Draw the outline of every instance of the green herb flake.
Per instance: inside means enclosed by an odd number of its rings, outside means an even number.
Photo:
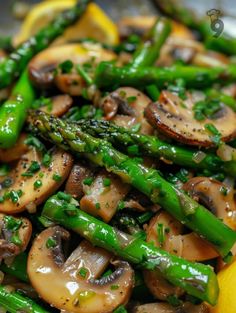
[[[28,177],[32,177],[34,174],[35,173],[39,171],[40,169],[40,164],[36,161],[31,161],[31,163],[29,167],[26,172],[22,173],[21,176]]]
[[[38,189],[43,185],[41,180],[39,179],[35,181],[34,184],[34,188],[35,190]]]
[[[137,100],[137,97],[135,96],[129,96],[131,97],[127,97],[126,99],[128,103],[129,104],[130,104]]]
[[[138,222],[141,224],[143,224],[149,221],[150,219],[154,214],[154,213],[150,211],[151,212],[146,212],[141,215],[137,217]]]
[[[57,197],[61,200],[63,200],[69,203],[71,201],[72,197],[71,195],[61,191],[60,190],[57,194]]]
[[[13,234],[15,235],[12,235],[10,240],[11,242],[12,243],[18,246],[21,246],[22,245],[22,241],[19,236],[18,234]]]
[[[71,73],[72,70],[74,65],[73,66],[73,62],[71,60],[67,60],[63,62],[58,65],[59,69],[60,68],[62,73]]]
[[[10,172],[10,169],[9,165],[5,164],[2,164],[0,167],[0,177],[5,176]]]
[[[208,123],[204,125],[205,129],[213,135],[212,138],[213,143],[214,143],[218,146],[220,144],[221,140],[221,134],[213,124],[209,123]]]
[[[111,184],[111,180],[108,178],[104,178],[103,181],[103,186],[105,187],[109,187]]]
[[[136,123],[138,124],[133,125],[130,130],[135,133],[139,132],[141,128],[141,123]]]
[[[182,302],[178,298],[176,295],[170,295],[168,296],[167,297],[167,302],[171,305],[175,307],[180,306]]]
[[[84,267],[83,267],[79,269],[78,273],[82,278],[86,278],[87,272],[88,274],[88,269],[87,269]]]
[[[220,191],[224,196],[228,196],[227,195],[229,191],[227,187],[223,186],[221,186]]]
[[[52,156],[50,154],[46,153],[45,153],[42,160],[42,164],[46,167],[49,167],[51,164],[52,160]]]
[[[123,210],[125,207],[125,202],[122,200],[120,200],[117,206],[117,211]]]
[[[15,218],[9,215],[5,215],[7,216],[4,216],[4,221],[6,229],[13,232],[17,231],[21,226],[22,224],[22,220],[18,219]]]
[[[101,207],[99,202],[98,202],[96,204],[95,202],[95,207],[98,211]]]
[[[57,243],[55,239],[51,237],[49,237],[46,242],[46,246],[48,249],[56,247]]]
[[[35,147],[38,151],[43,151],[45,150],[45,146],[43,145],[39,139],[31,135],[27,135],[29,136],[25,139],[24,143],[29,146]]]
[[[94,180],[94,178],[92,177],[88,177],[90,178],[86,178],[83,180],[83,184],[86,185],[91,186]]]
[[[60,174],[54,173],[53,176],[53,180],[57,182],[60,182],[62,180],[62,176]]]
[[[119,289],[119,285],[111,285],[110,289],[112,290],[116,290]]]
[[[162,223],[158,223],[157,228],[158,241],[160,245],[161,246],[162,246],[165,240],[164,225]]]

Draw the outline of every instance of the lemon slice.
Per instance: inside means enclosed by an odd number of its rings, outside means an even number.
[[[58,44],[69,40],[75,40],[88,37],[95,39],[103,43],[114,45],[119,43],[119,34],[116,26],[99,6],[93,3],[90,3],[85,13],[79,21],[72,26],[68,27],[64,34],[57,41]],[[56,15],[65,10],[70,8],[76,4],[77,0],[68,0],[64,1],[58,0],[53,0],[49,1],[45,1],[35,5],[23,22],[20,32],[14,37],[14,44],[17,45],[28,39],[29,37],[33,35],[43,27],[49,24],[56,16]]]
[[[231,264],[226,266],[219,272],[217,276],[219,284],[220,292],[218,302],[216,306],[210,309],[210,313],[235,313],[236,311],[236,298],[235,294],[236,278],[236,258]]]

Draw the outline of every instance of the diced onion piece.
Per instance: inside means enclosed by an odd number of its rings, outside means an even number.
[[[224,161],[230,161],[234,159],[236,159],[236,149],[233,148],[226,144],[221,144],[217,150],[216,152],[217,156],[218,156]]]
[[[204,152],[200,151],[198,151],[198,152],[194,154],[193,158],[192,158],[195,163],[199,164],[206,156],[206,154]]]

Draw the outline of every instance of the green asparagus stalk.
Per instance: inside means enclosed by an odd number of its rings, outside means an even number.
[[[165,18],[161,17],[159,17],[156,21],[154,25],[148,33],[145,39],[147,39],[145,41],[140,44],[138,48],[134,54],[132,59],[128,66],[134,68],[139,68],[143,66],[150,66],[155,63],[159,56],[160,50],[169,35],[171,31],[171,24],[169,20]]]
[[[31,124],[42,136],[65,149],[69,149],[76,153],[80,153],[94,163],[100,166],[104,166],[107,170],[121,177],[124,182],[129,183],[149,197],[153,203],[159,204],[177,219],[193,230],[211,243],[214,247],[222,256],[226,256],[229,252],[236,240],[236,233],[223,223],[204,207],[196,202],[174,186],[169,183],[161,176],[157,170],[145,167],[136,160],[129,157],[114,149],[110,143],[101,139],[95,138],[84,132],[78,127],[42,112],[33,111],[30,115]]]
[[[0,307],[6,308],[7,312],[14,313],[24,312],[31,313],[49,313],[48,311],[41,307],[32,300],[28,298],[23,296],[16,292],[11,292],[5,287],[1,285],[0,286]]]
[[[76,208],[76,206],[69,201],[64,200],[56,195],[47,200],[42,211],[42,216],[52,221],[60,224],[78,233],[95,245],[103,248],[123,258],[128,261],[147,269],[160,271],[164,277],[174,284],[182,288],[190,294],[195,296],[214,305],[216,303],[218,295],[218,286],[216,277],[212,269],[208,266],[198,263],[193,263],[178,257],[156,247],[149,243],[120,231]]]
[[[164,88],[167,84],[174,84],[176,80],[180,78],[184,80],[187,88],[196,88],[209,87],[214,83],[218,82],[224,84],[232,81],[236,79],[236,65],[231,64],[226,68],[221,67],[209,68],[204,68],[193,66],[177,65],[166,68],[150,67],[134,68],[130,69],[127,67],[117,67],[108,62],[101,62],[97,67],[95,71],[95,84],[100,88],[112,88],[115,86],[130,86],[138,88],[153,84],[160,88]]]
[[[14,258],[13,262],[9,265],[6,265],[3,261],[0,265],[0,270],[17,278],[21,280],[22,281],[27,282],[29,281],[26,268],[27,268],[27,254],[25,253],[21,253]]]
[[[224,93],[219,90],[215,89],[216,88],[213,88],[206,90],[206,94],[208,98],[213,99],[219,100],[221,102],[228,106],[235,112],[236,112],[236,99],[231,96]]]
[[[27,111],[30,107],[35,97],[34,90],[30,82],[27,69],[25,69],[12,91],[10,98],[0,107],[0,148],[9,148],[13,146],[16,142],[18,138],[27,115]]]
[[[13,82],[13,81],[25,68],[30,59],[36,54],[47,47],[52,41],[63,33],[65,29],[76,21],[84,12],[88,4],[89,0],[80,0],[76,6],[69,10],[64,12],[57,16],[55,20],[45,27],[40,30],[37,34],[22,44],[6,58],[3,59],[0,63],[0,88],[4,88]]]
[[[163,158],[176,164],[196,169],[206,169],[215,172],[222,171],[231,176],[236,176],[236,162],[234,161],[223,162],[219,157],[212,153],[204,151],[205,156],[201,161],[197,161],[197,156],[200,152],[199,150],[186,148],[185,147],[167,143],[155,136],[144,135],[134,132],[123,127],[121,127],[107,121],[94,119],[84,120],[77,121],[77,125],[84,131],[88,132],[90,135],[99,137],[107,140],[113,144],[119,147],[125,148],[126,152],[132,156],[137,156],[144,155],[157,158]]]

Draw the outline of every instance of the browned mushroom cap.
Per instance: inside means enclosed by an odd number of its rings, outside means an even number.
[[[199,305],[195,305],[187,302],[180,307],[174,307],[169,304],[165,303],[151,303],[138,306],[133,309],[132,313],[209,313],[209,310],[207,306],[203,303]]]
[[[109,61],[115,58],[115,54],[108,50],[103,49],[100,45],[96,44],[90,44],[68,44],[54,47],[50,47],[36,55],[29,63],[29,72],[31,80],[40,88],[46,88],[50,87],[54,83],[55,75],[55,70],[59,64],[67,60],[71,60],[75,64],[82,64],[86,62],[94,62],[90,63],[95,65],[99,62],[105,60]],[[56,82],[58,87],[65,87],[61,89],[62,91],[69,94],[76,95],[80,94],[81,88],[80,83],[84,84],[80,77],[75,70],[70,74],[65,74],[57,75]]]
[[[132,125],[136,124],[140,124],[140,132],[144,134],[152,134],[152,128],[147,122],[144,118],[144,110],[151,101],[147,96],[138,90],[131,87],[122,87],[111,93],[102,100],[100,105],[105,113],[105,118],[112,121],[118,125],[123,126],[127,123],[126,127],[134,126]]]
[[[105,222],[109,222],[116,212],[119,204],[125,197],[131,187],[127,184],[124,184],[120,178],[110,173],[105,170],[101,170],[96,176],[90,187],[88,185],[88,191],[86,195],[84,195],[80,201],[80,208],[85,211],[95,216],[100,216]]]
[[[49,105],[46,105],[39,108],[39,110],[55,116],[59,117],[66,113],[69,110],[73,103],[73,99],[68,95],[66,94],[62,94],[64,95],[59,95],[52,97],[50,102]]]
[[[0,195],[5,198],[4,202],[0,204],[0,212],[13,214],[21,212],[29,207],[29,206],[41,204],[45,199],[57,190],[68,176],[73,164],[73,158],[69,153],[59,149],[54,149],[51,154],[51,164],[47,167],[42,164],[42,159],[43,157],[40,152],[36,151],[35,149],[31,149],[21,158],[15,168],[13,168],[9,175],[12,181],[11,186],[7,189],[3,189],[0,191]],[[38,170],[31,171],[32,166]]]
[[[85,165],[80,162],[76,162],[73,167],[67,180],[65,187],[65,191],[70,194],[74,197],[78,199],[80,199],[84,194],[84,187],[83,183],[84,179],[93,177],[93,173],[89,167]]]
[[[204,146],[202,147],[214,146],[213,137],[214,136],[210,131],[205,128],[205,124],[212,124],[218,131],[221,135],[221,140],[226,142],[236,137],[236,115],[232,109],[222,104],[220,110],[213,115],[211,120],[209,117],[202,121],[199,121],[194,118],[194,114],[193,107],[194,103],[191,96],[189,95],[188,99],[184,101],[180,99],[177,95],[167,91],[162,91],[159,101],[148,105],[145,111],[145,116],[150,124],[166,135],[180,142],[191,145]]]
[[[27,136],[26,134],[22,133],[21,134],[15,145],[11,148],[7,149],[0,149],[0,160],[1,162],[8,163],[17,160],[24,154],[29,150],[29,146],[25,144],[25,140]]]
[[[194,177],[187,182],[183,185],[183,189],[189,193],[191,197],[203,204],[214,214],[219,218],[223,220],[223,222],[236,231],[236,224],[235,219],[236,209],[235,198],[234,200],[235,191],[231,188],[227,186],[223,183],[213,179],[206,177]]]
[[[227,58],[224,54],[214,51],[204,50],[206,51],[196,53],[192,59],[192,62],[190,63],[197,65],[197,66],[210,67],[215,67],[220,66],[222,67],[227,65],[228,63],[229,65],[229,58]]]
[[[128,301],[133,284],[133,270],[127,262],[119,261],[114,263],[116,269],[109,277],[97,278],[101,271],[96,269],[91,263],[96,262],[97,266],[103,269],[105,264],[108,260],[102,251],[102,257],[105,258],[105,262],[100,262],[99,256],[102,249],[90,246],[89,250],[82,248],[77,248],[65,263],[61,250],[61,239],[68,239],[68,233],[60,227],[53,227],[45,230],[36,238],[30,251],[28,259],[27,270],[31,283],[38,293],[45,301],[59,309],[73,313],[102,313],[111,312],[120,305],[124,304]],[[89,273],[91,269],[96,270],[93,274]],[[94,259],[93,253],[97,255]],[[53,241],[53,245],[48,244]]]
[[[32,231],[32,226],[30,221],[26,218],[17,218],[7,215],[0,213],[0,260],[17,255],[25,250],[28,244],[31,237]]]

